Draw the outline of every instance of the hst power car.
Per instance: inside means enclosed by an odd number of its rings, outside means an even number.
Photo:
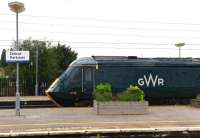
[[[112,84],[112,90],[114,94],[125,91],[130,84],[139,86],[143,90],[145,94],[145,99],[151,101],[179,99],[189,99],[193,98],[200,93],[200,59],[188,58],[139,58],[132,56],[127,57],[123,56],[95,56],[91,57],[81,58],[74,61],[58,79],[56,79],[46,92],[46,93],[57,106],[66,106],[75,102],[80,101],[92,101],[93,99],[92,94],[97,84],[106,82]]]

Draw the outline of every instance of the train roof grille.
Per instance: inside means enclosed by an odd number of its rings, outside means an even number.
[[[136,56],[92,56],[93,59],[98,60],[104,61],[105,59],[105,61],[108,60],[112,61],[125,60],[130,60],[134,59],[143,60],[147,60],[162,61],[200,61],[200,58],[185,57],[183,58],[166,58],[168,57],[164,58],[166,57],[149,58],[139,58]]]
[[[137,59],[137,56],[128,56],[128,59]]]
[[[194,58],[188,57],[184,58],[153,58],[154,60],[163,61],[194,61]]]
[[[96,60],[124,60],[133,59],[137,59],[137,56],[92,56],[92,58],[94,58]]]

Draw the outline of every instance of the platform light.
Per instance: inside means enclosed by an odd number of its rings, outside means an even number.
[[[175,46],[179,48],[179,58],[181,58],[181,47],[182,47],[186,44],[184,43],[176,43]]]
[[[18,14],[26,10],[25,9],[25,8],[23,3],[15,1],[16,2],[12,2],[8,3],[8,5],[10,8],[10,10],[16,13],[16,49],[18,52],[19,48],[19,44],[18,40],[19,42],[18,35]],[[19,85],[19,63],[17,63],[16,66],[16,71],[17,69],[16,74],[16,100],[15,104],[16,116],[20,116],[20,100]]]

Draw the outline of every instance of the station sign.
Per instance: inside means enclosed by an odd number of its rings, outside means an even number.
[[[27,51],[6,51],[6,62],[9,63],[28,63],[30,59],[30,54],[29,53],[31,52]]]

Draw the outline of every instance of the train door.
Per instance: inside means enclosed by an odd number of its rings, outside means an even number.
[[[94,89],[94,69],[91,67],[85,67],[83,68],[82,69],[82,91],[87,98],[92,98],[92,93]]]

